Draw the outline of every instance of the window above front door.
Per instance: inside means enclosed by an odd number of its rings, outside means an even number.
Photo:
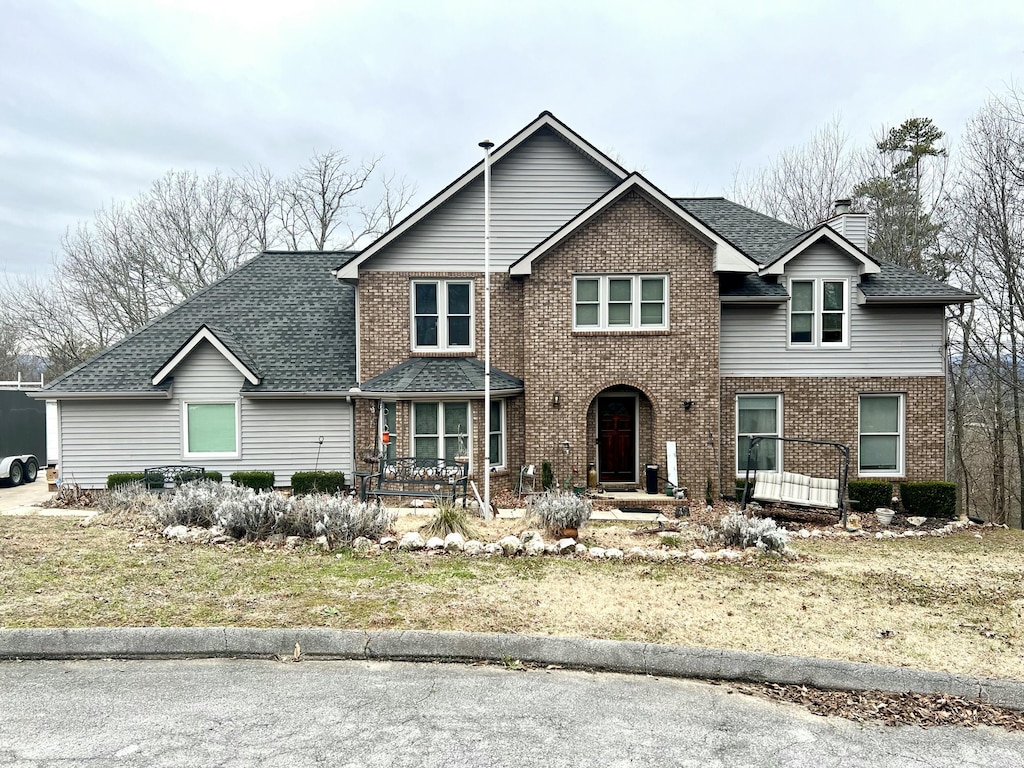
[[[473,352],[473,288],[471,280],[437,280],[414,280],[411,284],[411,328],[412,348],[413,352],[444,351]]]

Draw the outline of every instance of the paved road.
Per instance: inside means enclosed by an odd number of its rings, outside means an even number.
[[[889,729],[812,716],[801,709],[728,693],[726,687],[678,680],[547,670],[515,671],[494,667],[411,663],[205,660],[201,661],[5,662],[0,668],[0,765],[31,766],[253,766],[749,766],[813,766],[817,768],[869,766],[1024,766],[1024,736],[987,728]]]

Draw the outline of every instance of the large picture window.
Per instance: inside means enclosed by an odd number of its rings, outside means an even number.
[[[790,280],[789,345],[796,347],[844,347],[849,345],[849,311],[848,280]]]
[[[904,415],[903,408],[903,396],[899,394],[873,394],[860,396],[859,461],[859,476],[899,476],[903,474],[904,443],[903,434]]]
[[[575,330],[658,330],[668,328],[668,300],[667,277],[660,275],[579,275],[574,278],[574,307],[573,326]]]
[[[447,461],[451,461],[462,452],[468,452],[470,438],[468,417],[469,411],[467,402],[414,402],[413,407],[413,441],[414,455],[418,458],[443,458]]]
[[[200,458],[233,458],[238,456],[238,407],[236,402],[210,402],[208,403],[184,403],[183,408],[184,456]]]
[[[781,437],[781,396],[773,394],[737,395],[737,409],[736,470],[738,475],[745,475],[752,437]],[[750,471],[781,471],[781,442],[776,440],[763,440],[758,442],[750,459]]]
[[[414,351],[433,350],[452,350],[471,351],[473,346],[472,327],[472,282],[467,280],[418,280],[412,282],[412,335]]]

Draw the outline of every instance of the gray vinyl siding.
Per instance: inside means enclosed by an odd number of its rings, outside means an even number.
[[[491,243],[492,271],[504,271],[516,260],[614,186],[615,179],[549,130],[539,132],[495,165],[492,170]],[[483,242],[483,183],[479,178],[457,194],[366,264],[365,269],[388,271],[480,271],[482,264]]]
[[[722,376],[944,375],[944,309],[939,306],[877,306],[857,304],[857,269],[853,262],[827,245],[817,245],[787,265],[785,279],[832,278],[850,278],[850,347],[837,349],[787,349],[787,324],[788,302],[776,305],[723,304],[721,316],[720,368]]]
[[[353,469],[351,405],[340,399],[239,399],[243,378],[210,344],[203,343],[174,371],[173,396],[168,400],[65,400],[60,403],[61,445],[61,477],[84,487],[103,487],[109,474],[119,471],[140,471],[148,467],[169,464],[199,465],[228,475],[239,469],[273,469],[277,486],[287,486],[294,471],[314,469],[343,470],[350,479]],[[241,449],[239,458],[215,459],[184,458],[182,424],[183,402],[240,401]],[[317,464],[318,437],[324,437]]]

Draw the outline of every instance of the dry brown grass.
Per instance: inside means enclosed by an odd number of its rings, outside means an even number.
[[[995,529],[943,538],[851,541],[799,540],[793,544],[804,556],[798,560],[760,560],[740,565],[587,561],[569,558],[472,559],[439,555],[385,553],[371,558],[306,550],[265,549],[259,545],[193,546],[167,542],[147,530],[95,525],[85,528],[65,519],[0,517],[0,627],[159,625],[325,626],[330,627],[444,629],[604,637],[855,660],[981,675],[1024,679],[1021,630],[1024,607],[1024,533]],[[655,547],[654,537],[635,536],[622,525],[584,528],[583,539],[603,545]],[[517,520],[488,523],[487,539],[522,528]],[[400,518],[402,530],[417,528],[429,518]]]

